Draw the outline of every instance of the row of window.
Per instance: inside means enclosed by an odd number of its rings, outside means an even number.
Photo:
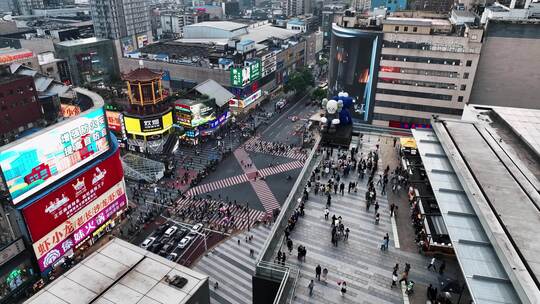
[[[380,57],[384,60],[399,61],[407,62],[426,63],[432,64],[455,65],[460,65],[461,61],[458,59],[441,58],[427,57],[410,56],[396,55],[389,55],[385,54]],[[466,67],[472,67],[472,60],[466,60]]]
[[[419,42],[421,43],[416,42],[406,41],[394,41],[384,40],[382,46],[384,48],[398,48],[419,50],[434,51],[461,53],[465,52],[465,49],[463,45],[455,44],[435,43]]]
[[[429,93],[421,92],[416,92],[400,90],[387,89],[377,88],[377,93],[384,94],[402,96],[420,98],[435,99],[440,100],[451,101],[452,99],[452,95],[440,94]]]
[[[457,89],[457,85],[450,83],[444,83],[424,81],[412,80],[406,79],[384,78],[379,78],[379,82],[386,83],[415,86],[421,87],[425,87],[443,89],[450,89],[452,90]],[[465,85],[462,85],[463,88],[465,88]]]
[[[448,71],[434,70],[422,69],[408,68],[388,66],[381,66],[380,69],[383,72],[387,72],[407,74],[421,75],[430,76],[440,77],[453,78],[460,78],[460,73],[456,72]],[[469,79],[469,73],[463,73],[463,79]]]
[[[423,112],[436,113],[452,115],[461,115],[463,111],[462,109],[457,109],[440,107],[425,105],[411,104],[395,102],[377,100],[375,105],[383,107],[400,109],[405,110],[418,111]]]
[[[401,116],[388,114],[378,113],[374,113],[373,116],[373,120],[392,121],[404,122],[406,123],[413,124],[411,123],[418,124],[430,125],[430,120],[428,119],[419,118],[406,116]]]
[[[403,26],[403,31],[405,32],[409,32],[409,29],[411,29],[411,32],[415,33],[419,30],[418,29],[417,27],[413,27]],[[401,26],[395,26],[394,30],[396,31],[400,31]]]

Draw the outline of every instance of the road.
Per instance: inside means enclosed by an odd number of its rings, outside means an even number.
[[[216,205],[220,200],[240,203],[243,207],[247,205],[252,214],[247,221],[239,219],[236,226],[245,228],[266,213],[271,211],[282,204],[291,189],[292,185],[286,177],[291,176],[294,180],[301,170],[302,162],[293,157],[302,157],[297,155],[273,155],[259,151],[244,151],[243,155],[258,171],[267,173],[265,181],[258,181],[255,185],[247,179],[239,179],[238,176],[244,176],[246,169],[241,160],[234,154],[229,155],[218,164],[215,171],[211,172],[199,185],[202,189],[220,186],[216,189],[205,192],[200,196],[213,198]],[[149,236],[156,236],[156,243],[170,244],[167,249],[152,247],[153,251],[188,266],[206,251],[206,247],[211,248],[227,236],[221,233],[205,230],[205,238],[199,234],[186,248],[180,250],[177,246],[183,236],[178,235],[170,239],[162,237],[163,231],[159,232],[158,227],[164,223],[173,224],[170,220],[176,221],[177,225],[191,225],[199,221],[197,219],[183,216],[179,217],[174,214],[165,214],[168,218],[161,216],[145,225],[137,235],[125,235],[133,243],[139,245]],[[276,142],[295,145],[299,145],[302,139],[300,134],[295,134],[295,129],[307,123],[308,118],[317,111],[318,107],[308,105],[309,96],[305,96],[300,101],[289,103],[276,114],[274,105],[271,101],[262,107],[263,112],[256,113],[260,117],[264,117],[269,113],[273,113],[267,124],[261,125],[257,131],[257,140],[269,142]],[[147,201],[158,195],[156,203],[147,203],[144,209],[153,208],[156,215],[159,209],[163,209],[162,205],[168,205],[175,200],[175,190],[163,189],[159,188],[156,195],[152,190],[142,196]],[[181,201],[186,204],[185,210],[192,211],[197,208],[198,201],[191,201],[189,197]],[[135,212],[134,218],[140,214],[144,217],[145,213]],[[293,121],[291,116],[297,116],[299,120]],[[206,227],[213,222],[210,220]],[[176,255],[169,256],[172,252]],[[206,237],[206,246],[204,241]]]

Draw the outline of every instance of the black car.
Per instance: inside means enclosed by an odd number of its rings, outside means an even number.
[[[189,233],[189,230],[187,229],[180,229],[176,234],[174,237],[174,241],[179,242],[183,237]]]
[[[150,247],[150,251],[154,253],[157,253],[163,248],[164,244],[165,243],[159,242],[154,244]]]

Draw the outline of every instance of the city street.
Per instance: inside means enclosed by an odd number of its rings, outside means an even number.
[[[187,183],[180,183],[173,179],[167,179],[155,185],[139,185],[135,183],[128,183],[128,190],[134,209],[129,221],[122,231],[122,235],[133,243],[139,245],[149,238],[155,238],[149,250],[185,265],[190,265],[207,250],[230,235],[271,217],[273,211],[279,209],[292,187],[291,181],[296,179],[301,170],[306,154],[300,147],[303,141],[303,134],[299,131],[319,108],[308,103],[310,96],[306,96],[297,102],[285,104],[281,109],[276,109],[275,100],[262,105],[260,111],[255,112],[253,122],[257,128],[255,135],[242,142],[238,130],[232,129],[221,137],[201,143],[201,147],[179,147],[175,158],[178,176],[189,176]],[[212,170],[206,170],[207,174],[199,183],[190,187],[189,183],[198,172],[202,172],[210,161],[219,158],[218,142],[226,148],[231,148],[233,153],[222,154],[221,159]],[[204,235],[196,235],[185,248],[179,248],[178,244],[188,233],[189,227],[201,221],[204,225]],[[169,238],[163,236],[165,226],[176,226],[180,228],[174,237]]]

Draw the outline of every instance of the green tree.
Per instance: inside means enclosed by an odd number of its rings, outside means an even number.
[[[286,92],[293,91],[297,94],[305,91],[307,87],[313,85],[314,81],[314,78],[310,70],[302,69],[291,74],[284,88]]]
[[[326,89],[318,88],[314,90],[312,94],[312,98],[316,100],[322,100],[322,99],[327,97],[328,91]]]

